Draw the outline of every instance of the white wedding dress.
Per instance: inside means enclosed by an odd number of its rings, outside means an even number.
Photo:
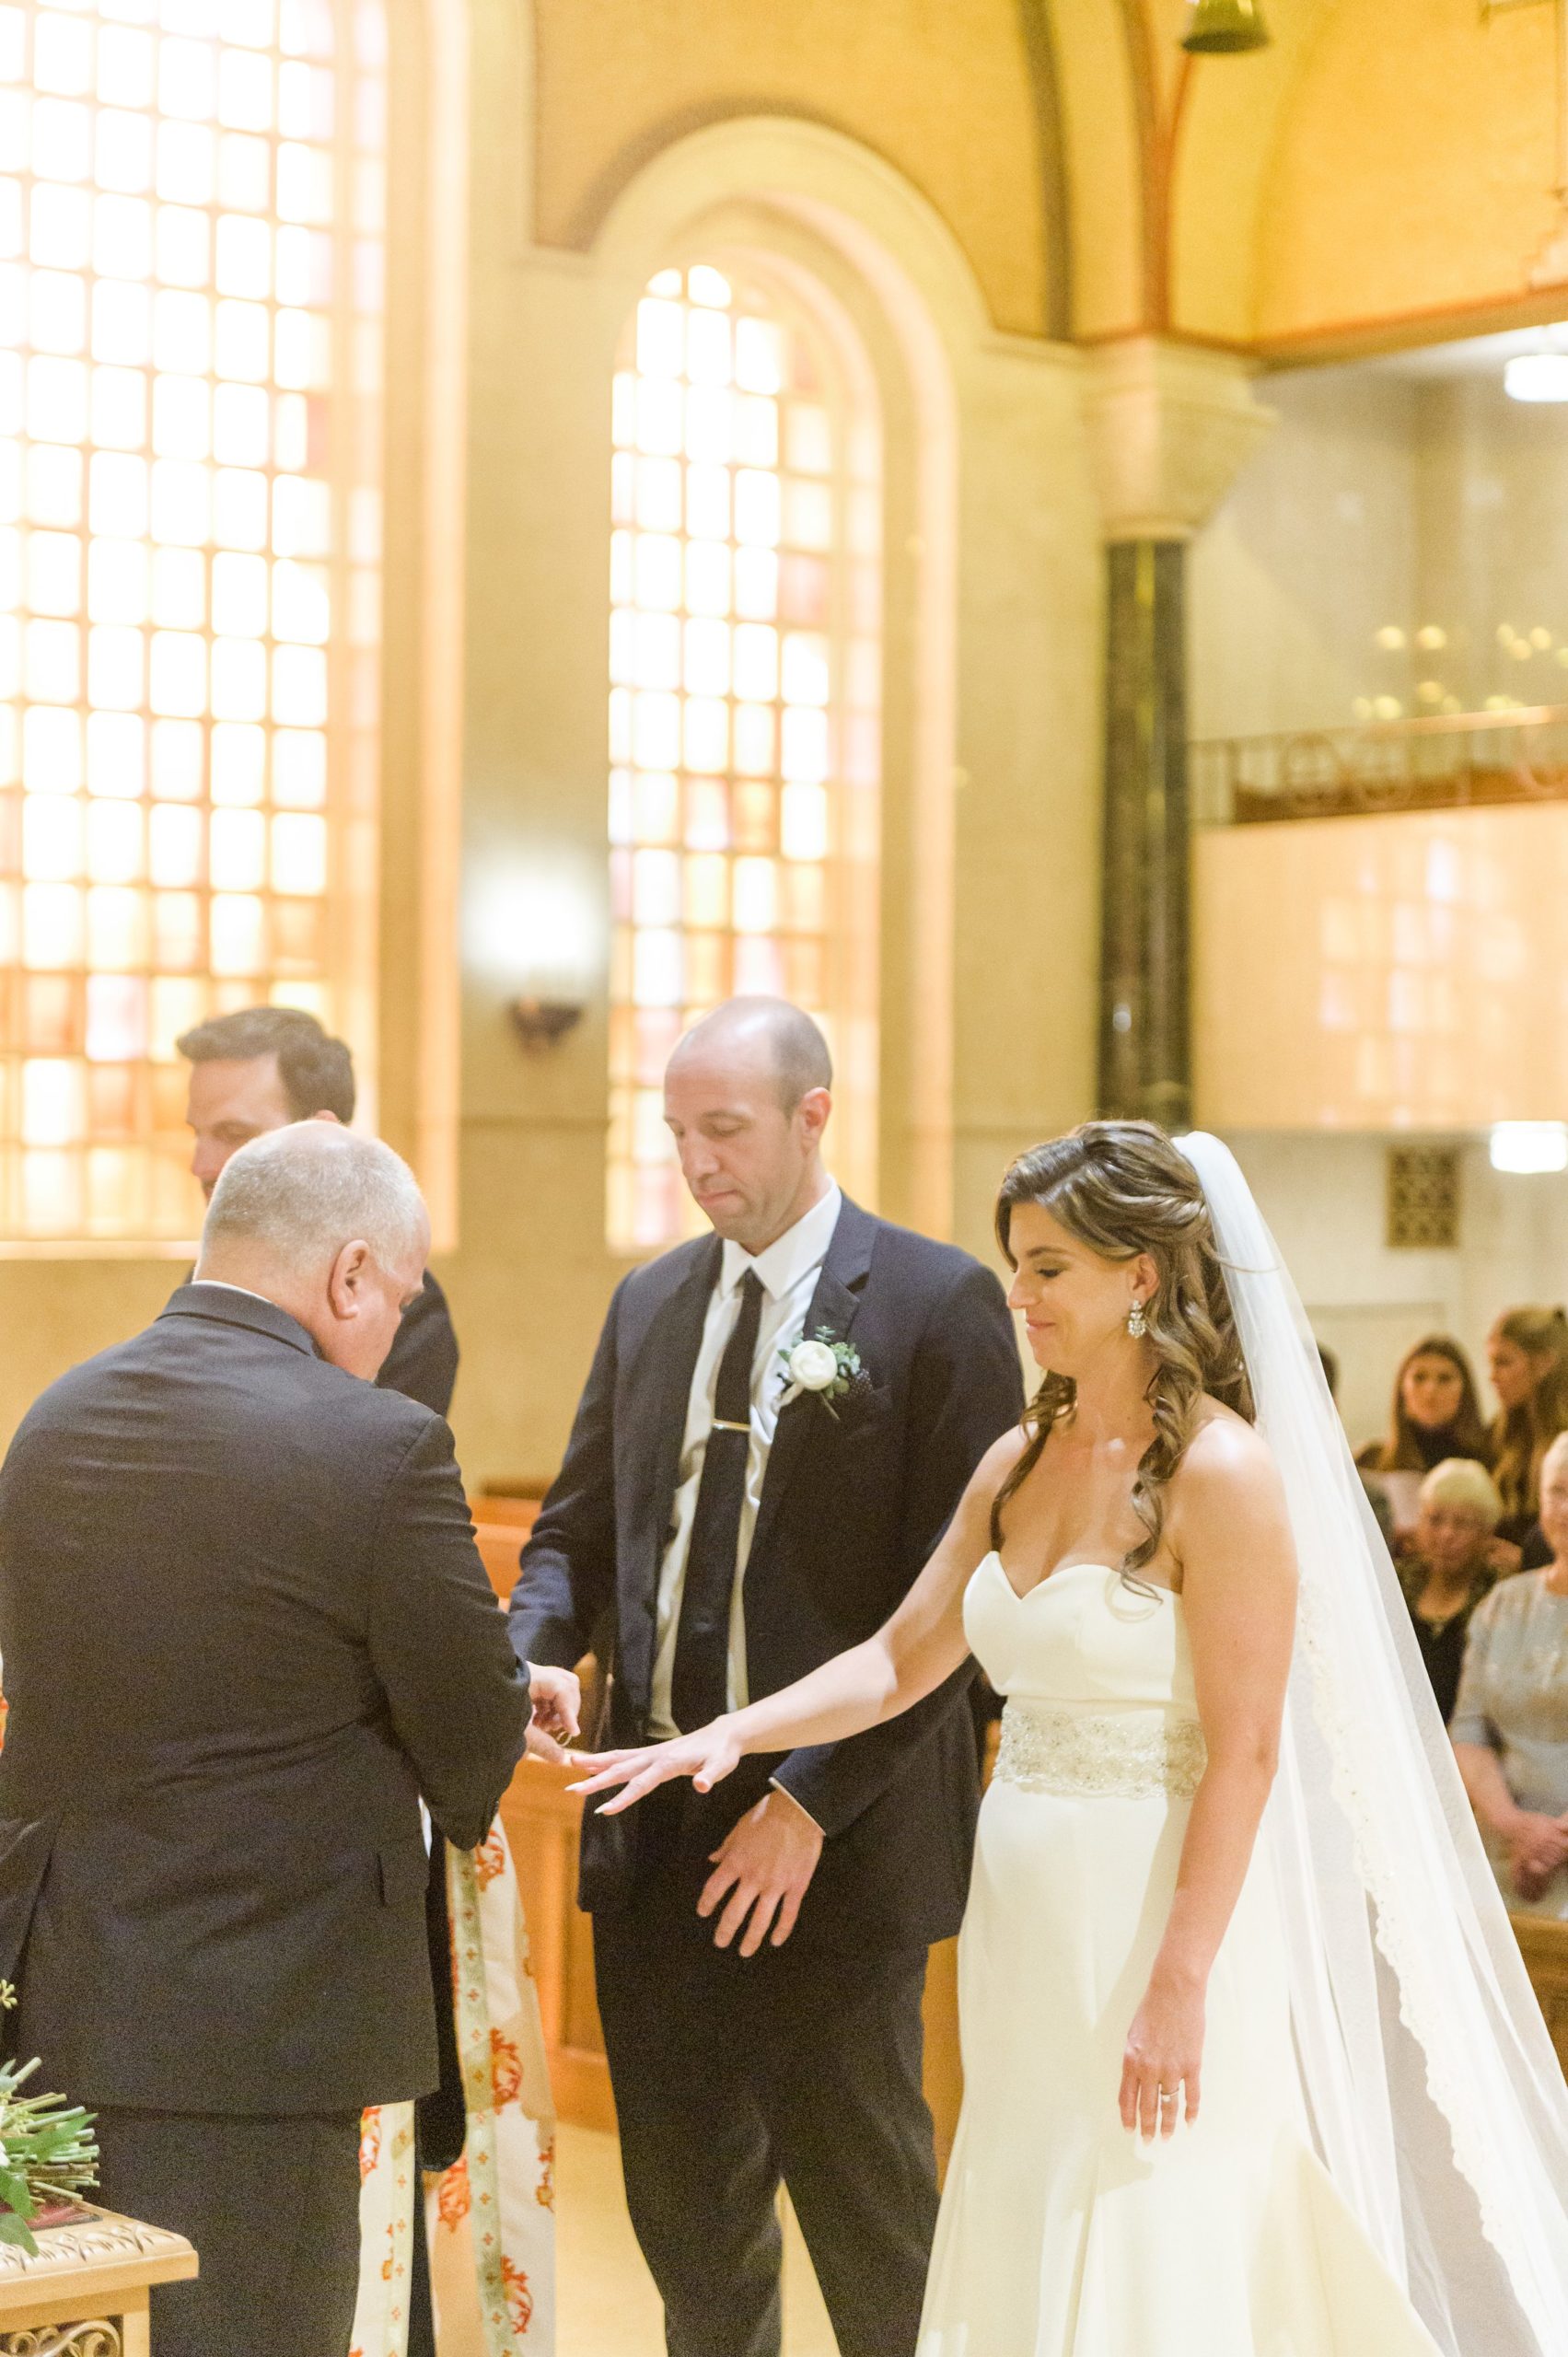
[[[959,1950],[965,2099],[937,2228],[919,2357],[1433,2357],[1436,2346],[1312,2150],[1293,2045],[1285,1942],[1266,1828],[1210,1979],[1199,2120],[1152,2144],[1123,2129],[1117,2106],[1124,2042],[1164,1932],[1202,1751],[1181,1599],[1167,1589],[1143,1595],[1099,1564],[1070,1563],[1020,1596],[993,1552],[977,1569],[964,1604],[970,1644],[1006,1704],[997,1769],[981,1810],[972,1887]]]

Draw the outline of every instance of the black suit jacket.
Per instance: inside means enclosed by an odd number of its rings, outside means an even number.
[[[449,1415],[459,1366],[459,1348],[446,1295],[433,1273],[426,1271],[422,1291],[405,1309],[389,1352],[376,1380],[379,1387],[400,1393],[428,1407],[442,1418]]]
[[[743,1586],[749,1692],[773,1692],[873,1632],[897,1606],[936,1545],[981,1456],[1022,1412],[1022,1382],[1012,1322],[996,1279],[968,1255],[874,1218],[845,1200],[805,1324],[853,1341],[868,1380],[832,1414],[807,1394],[780,1413]],[[520,1657],[563,1666],[579,1658],[602,1611],[612,1606],[616,1629],[608,1741],[616,1747],[647,1740],[657,1578],[669,1528],[691,1379],[723,1246],[713,1237],[680,1247],[627,1277],[614,1295],[562,1469],[526,1545],[509,1616]],[[691,1875],[775,1773],[830,1836],[793,1936],[801,1945],[927,1944],[957,1929],[966,1894],[978,1793],[972,1722],[958,1704],[967,1670],[903,1716],[847,1741],[745,1762],[713,1795],[687,1794],[681,1848]],[[636,1810],[622,1817],[585,1817],[581,1898],[591,1909],[625,1903],[634,1895],[639,1840]]]
[[[10,1715],[0,1766],[0,1973],[18,1983],[17,2045],[45,2057],[47,2079],[88,2104],[245,2114],[329,2110],[417,2096],[436,2082],[435,2029],[424,1921],[426,1866],[418,1803],[463,1847],[482,1840],[524,1744],[529,1702],[475,1547],[447,1425],[425,1409],[328,1365],[297,1322],[269,1303],[217,1286],[190,1284],[147,1330],[62,1377],[34,1404],[0,1469],[0,1643]]]
[[[421,1292],[403,1313],[391,1347],[376,1380],[377,1387],[395,1391],[427,1407],[441,1417],[448,1417],[460,1356],[447,1297],[436,1276],[426,1270]],[[180,1291],[193,1280],[193,1273],[182,1281]]]

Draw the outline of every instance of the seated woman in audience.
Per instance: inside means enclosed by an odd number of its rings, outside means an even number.
[[[1492,1557],[1493,1535],[1503,1511],[1501,1496],[1485,1467],[1470,1459],[1455,1458],[1437,1465],[1423,1478],[1411,1547],[1400,1570],[1421,1651],[1445,1722],[1452,1717],[1471,1614],[1497,1580]]]
[[[1553,1560],[1542,1570],[1503,1580],[1481,1603],[1471,1618],[1456,1708],[1449,1726],[1458,1762],[1506,1901],[1516,1910],[1568,1918],[1568,1434],[1547,1448],[1540,1469],[1540,1515]]]
[[[1357,1457],[1358,1466],[1372,1472],[1412,1471],[1423,1474],[1448,1459],[1472,1459],[1488,1465],[1492,1451],[1469,1362],[1458,1342],[1446,1335],[1432,1334],[1416,1342],[1404,1355],[1396,1376],[1387,1435],[1364,1446]]]
[[[1413,1531],[1421,1478],[1443,1461],[1469,1458],[1489,1465],[1493,1453],[1469,1363],[1461,1346],[1448,1335],[1434,1334],[1423,1338],[1405,1353],[1396,1376],[1387,1435],[1368,1443],[1356,1456],[1363,1474],[1376,1477],[1393,1510],[1399,1542],[1407,1544]]]
[[[1562,1307],[1526,1306],[1507,1312],[1494,1326],[1487,1344],[1489,1369],[1500,1412],[1492,1429],[1493,1469],[1505,1505],[1500,1537],[1522,1545],[1538,1519],[1540,1469],[1545,1451],[1559,1434],[1568,1429],[1568,1318]]]

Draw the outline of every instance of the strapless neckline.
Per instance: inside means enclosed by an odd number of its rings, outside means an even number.
[[[1107,1576],[1116,1576],[1116,1567],[1086,1560],[1063,1563],[1036,1581],[1024,1592],[1017,1591],[1006,1571],[998,1550],[992,1549],[984,1561],[994,1566],[1001,1582],[1016,1605],[1023,1607],[1048,1586],[1076,1573],[1089,1571]],[[1146,1585],[1176,1605],[1182,1603],[1179,1593],[1163,1583],[1149,1581]]]

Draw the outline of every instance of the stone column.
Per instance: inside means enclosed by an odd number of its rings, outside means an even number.
[[[1102,1115],[1152,1119],[1175,1132],[1192,1118],[1189,981],[1191,856],[1186,747],[1185,544],[1211,513],[1274,419],[1250,394],[1254,366],[1237,356],[1138,337],[1103,347],[1094,355],[1086,404],[1090,440],[1107,542],[1106,643],[1098,1094]]]

